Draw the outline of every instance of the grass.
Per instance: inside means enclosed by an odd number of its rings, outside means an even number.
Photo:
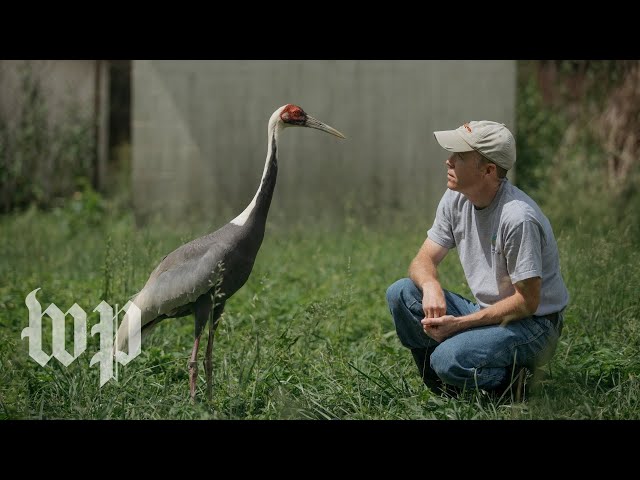
[[[395,228],[368,228],[351,219],[340,228],[297,226],[278,229],[278,218],[271,223],[250,280],[228,303],[214,343],[214,395],[211,402],[206,401],[204,371],[201,366],[196,406],[189,402],[187,364],[193,337],[193,317],[166,320],[147,338],[140,356],[119,371],[119,382],[112,380],[99,389],[99,368],[88,363],[98,349],[98,339],[88,335],[88,349],[67,368],[54,358],[43,368],[28,356],[28,342],[19,335],[29,321],[24,299],[36,287],[42,308],[53,302],[65,312],[75,301],[87,312],[89,328],[98,322],[98,313],[91,313],[101,300],[121,305],[142,285],[158,261],[179,244],[208,231],[208,225],[179,229],[155,225],[137,230],[130,215],[88,215],[82,202],[45,213],[34,209],[0,218],[1,259],[0,270],[0,418],[149,419],[626,419],[640,417],[640,330],[639,326],[640,256],[630,235],[619,232],[596,238],[591,233],[575,227],[558,235],[564,276],[572,296],[559,348],[546,374],[523,403],[469,392],[460,398],[437,397],[423,387],[408,351],[399,345],[383,295],[388,285],[405,274],[408,264],[422,242],[427,226],[409,222]],[[442,286],[469,295],[456,254],[448,255],[441,270]],[[72,323],[67,317],[69,343]]]

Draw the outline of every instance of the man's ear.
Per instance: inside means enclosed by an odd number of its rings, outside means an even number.
[[[485,172],[488,176],[489,175],[496,171],[496,166],[494,163],[490,162],[486,162],[485,166],[484,164]]]

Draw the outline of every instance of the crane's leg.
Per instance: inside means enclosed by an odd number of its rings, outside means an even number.
[[[197,357],[199,346],[201,336],[212,309],[213,303],[209,295],[203,295],[197,299],[194,306],[195,326],[195,339],[189,366],[190,393],[192,402],[195,402],[195,397],[197,374],[198,370],[197,365]]]
[[[206,355],[204,365],[207,381],[207,395],[209,402],[212,397],[212,350],[215,332],[218,326],[224,307],[224,303],[219,303],[213,310],[211,322],[209,326],[209,334]]]
[[[200,338],[198,335],[195,339],[194,346],[192,352],[191,359],[189,363],[189,374],[190,390],[190,394],[192,402],[195,402],[195,393],[197,373],[197,354],[199,346]]]

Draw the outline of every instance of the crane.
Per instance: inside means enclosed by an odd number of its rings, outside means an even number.
[[[163,319],[182,317],[193,313],[195,320],[195,338],[189,364],[190,399],[195,402],[197,371],[197,358],[201,336],[210,318],[208,341],[204,364],[207,382],[207,395],[210,400],[212,389],[212,349],[215,332],[227,300],[244,285],[250,275],[264,236],[267,217],[275,186],[278,168],[277,153],[279,135],[286,127],[308,127],[326,132],[341,138],[346,138],[342,133],[310,116],[299,106],[288,104],[277,109],[271,116],[268,123],[268,135],[267,156],[260,184],[253,199],[241,214],[214,232],[196,239],[181,246],[165,256],[150,275],[145,285],[131,300],[140,310],[140,324],[143,338]],[[121,351],[128,342],[128,314],[126,314],[118,330],[116,338],[117,349]]]

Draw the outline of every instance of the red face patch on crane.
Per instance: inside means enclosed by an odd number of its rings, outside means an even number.
[[[467,129],[469,133],[472,133],[472,131],[468,123],[464,123],[463,126]]]
[[[302,125],[306,119],[306,113],[299,107],[295,105],[288,104],[282,112],[280,116],[285,123],[295,124]]]

